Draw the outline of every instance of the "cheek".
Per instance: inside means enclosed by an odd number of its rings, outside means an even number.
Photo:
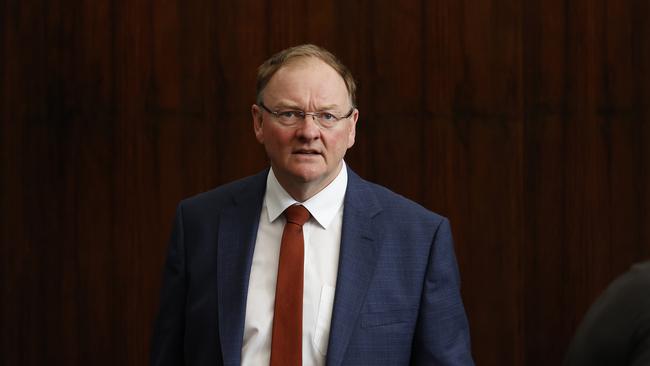
[[[328,140],[329,144],[326,145],[331,154],[335,154],[338,156],[343,156],[350,145],[349,142],[349,136],[346,132],[342,132],[333,136]]]
[[[264,133],[264,138],[267,149],[273,149],[274,151],[278,151],[290,147],[291,135],[285,131],[279,130],[272,128],[268,128]]]

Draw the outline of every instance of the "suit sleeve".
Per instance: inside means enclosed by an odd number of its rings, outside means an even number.
[[[650,364],[650,311],[646,311],[646,313],[641,321],[642,325],[638,331],[639,340],[637,345],[633,348],[631,357],[633,361],[631,361],[631,366],[641,366]]]
[[[439,225],[433,238],[429,255],[428,265],[425,276],[413,347],[412,364],[417,365],[442,365],[446,366],[467,365],[473,365],[469,333],[469,328],[460,293],[460,280],[449,222],[445,218]]]
[[[589,308],[576,332],[565,356],[564,365],[569,366],[596,365],[618,365],[641,366],[650,364],[650,290],[650,271],[644,276],[642,272],[634,269],[616,278]]]
[[[169,245],[166,262],[164,268],[159,311],[154,328],[151,347],[150,362],[151,366],[176,365],[183,365],[184,361],[183,353],[184,343],[186,284],[185,254],[182,204],[178,206]]]

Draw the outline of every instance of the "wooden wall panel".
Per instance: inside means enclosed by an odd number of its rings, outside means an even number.
[[[238,1],[107,0],[7,1],[0,6],[0,303],[0,363],[10,365],[146,365],[151,325],[157,307],[161,268],[173,213],[178,200],[257,171],[267,164],[262,149],[254,140],[249,109],[254,101],[255,68],[275,50],[310,41],[332,50],[351,68],[359,83],[358,104],[361,112],[356,143],[345,159],[358,173],[451,218],[477,365],[558,365],[585,310],[613,278],[634,263],[650,257],[650,69],[650,5],[645,1],[582,0],[378,1],[252,0]]]
[[[524,259],[526,364],[556,364],[565,351],[577,324],[588,307],[610,280],[628,268],[630,264],[648,257],[648,241],[640,235],[647,223],[643,200],[647,190],[647,178],[642,174],[650,166],[642,151],[647,142],[643,134],[647,122],[640,99],[645,98],[640,77],[645,74],[641,53],[648,47],[634,38],[647,38],[648,31],[638,20],[647,16],[647,7],[643,9],[639,2],[583,1],[526,2],[524,35],[525,131],[525,201],[526,227]],[[556,342],[547,341],[552,333]]]
[[[435,2],[428,11],[434,28],[429,30],[434,48],[429,54],[426,78],[428,87],[427,106],[433,116],[426,130],[433,142],[424,161],[430,166],[426,182],[437,182],[444,178],[444,189],[433,189],[426,204],[451,217],[463,278],[464,296],[468,309],[474,340],[474,350],[482,364],[519,364],[523,353],[521,328],[521,278],[511,276],[519,272],[522,229],[522,213],[521,159],[522,141],[520,55],[520,9],[513,3],[487,1],[480,4],[470,2]],[[437,205],[443,199],[446,206]],[[438,178],[449,173],[450,177]]]

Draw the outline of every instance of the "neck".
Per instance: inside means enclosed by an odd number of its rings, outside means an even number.
[[[281,183],[283,187],[287,192],[293,198],[297,201],[302,203],[315,195],[325,187],[307,187],[303,186],[291,187],[286,186]]]
[[[338,170],[331,177],[327,177],[322,180],[309,182],[299,181],[292,177],[286,177],[276,174],[276,178],[285,191],[295,200],[301,203],[309,199],[321,191],[331,183],[338,175],[344,164],[341,162]]]

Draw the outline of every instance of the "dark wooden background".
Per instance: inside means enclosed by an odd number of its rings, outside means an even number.
[[[180,199],[254,172],[267,165],[262,149],[254,140],[249,111],[254,99],[255,68],[270,54],[291,45],[312,41],[333,51],[352,69],[360,84],[358,138],[346,160],[357,172],[451,218],[477,365],[558,365],[586,308],[615,276],[650,255],[650,8],[648,0],[493,0],[309,1],[121,0],[7,0],[0,5],[0,243],[0,365],[146,365],[151,324],[157,308],[161,268],[175,205]]]

